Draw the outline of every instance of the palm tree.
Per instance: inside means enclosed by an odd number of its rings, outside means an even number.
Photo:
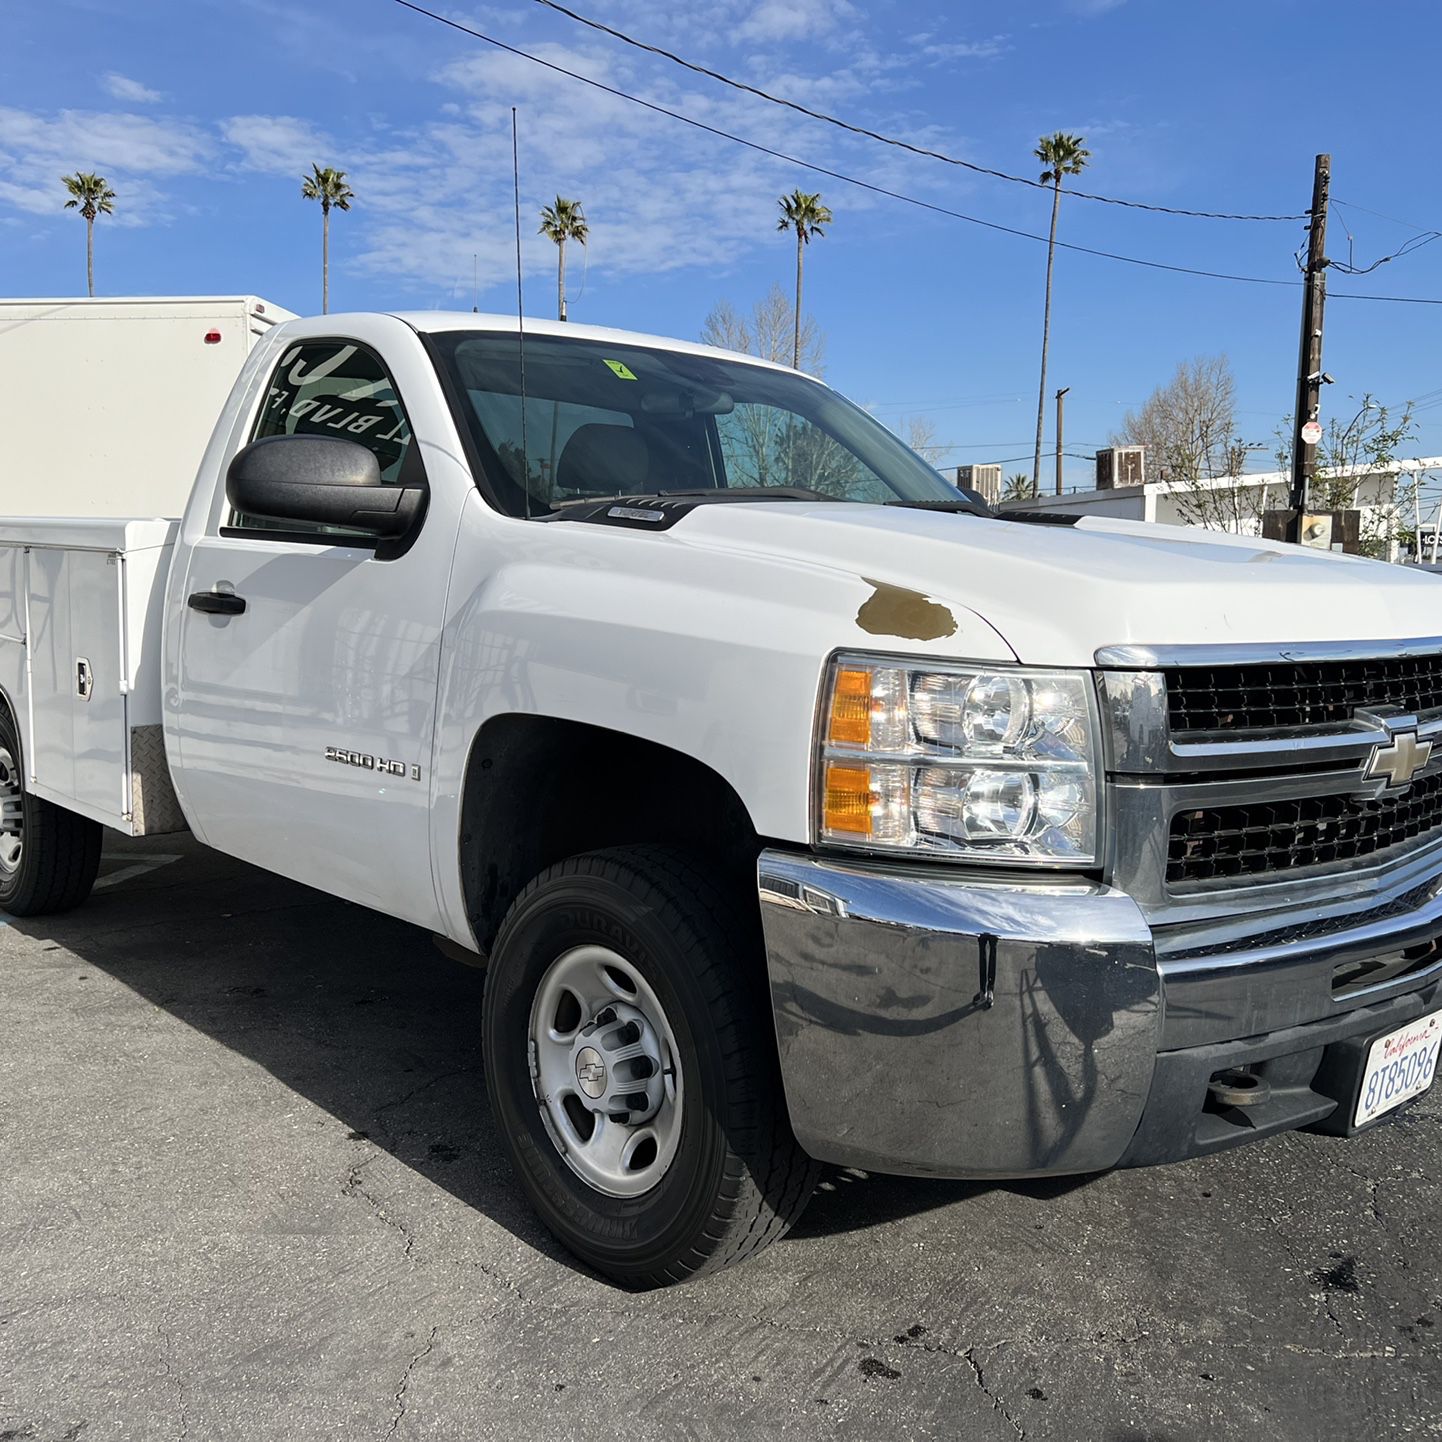
[[[310,200],[320,200],[323,216],[323,313],[328,312],[329,228],[329,217],[332,207],[347,212],[355,194],[346,183],[346,172],[327,167],[323,169],[313,163],[311,176],[303,177],[302,196]]]
[[[1053,200],[1047,263],[1044,312],[1044,325],[1034,459],[1032,479],[1034,494],[1039,494],[1041,454],[1042,445],[1054,255],[1061,188],[1063,176],[1080,174],[1091,155],[1080,136],[1058,132],[1049,137],[1042,137],[1034,153],[1045,167],[1039,178],[1041,183],[1053,185]]]
[[[797,238],[796,283],[796,299],[794,311],[793,368],[800,369],[803,262],[804,247],[812,237],[824,235],[823,227],[834,220],[831,211],[822,204],[820,193],[809,194],[796,189],[788,196],[781,197],[778,202],[781,212],[777,227],[779,231],[794,230]]]
[[[113,214],[116,195],[105,178],[93,173],[77,172],[73,175],[61,177],[70,197],[64,202],[64,208],[77,208],[87,223],[87,283],[89,296],[94,297],[93,239],[95,219],[101,214]]]
[[[543,207],[539,232],[552,240],[558,248],[558,318],[562,323],[568,319],[565,289],[565,247],[567,240],[574,240],[584,246],[587,242],[589,227],[580,201],[563,198],[557,195],[554,206]]]
[[[1036,495],[1033,482],[1024,472],[1016,472],[1008,478],[1003,488],[1001,499],[1007,501],[1017,501],[1034,499]]]

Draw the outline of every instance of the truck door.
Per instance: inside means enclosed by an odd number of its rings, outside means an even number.
[[[203,841],[237,857],[420,924],[435,925],[438,912],[429,851],[428,816],[441,628],[455,526],[433,497],[421,529],[401,555],[378,556],[374,543],[331,528],[271,522],[234,513],[222,494],[191,548],[177,621],[181,627],[172,735],[177,738],[177,785]],[[424,467],[403,393],[408,377],[422,404],[440,404],[434,377],[414,336],[407,334],[383,361],[378,348],[347,337],[296,341],[282,352],[248,432],[241,441],[303,432],[345,436],[375,451],[386,484],[425,484]],[[235,596],[233,613],[215,614],[190,607],[188,600],[212,590]]]

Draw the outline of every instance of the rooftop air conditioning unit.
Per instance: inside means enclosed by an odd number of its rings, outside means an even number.
[[[1118,446],[1101,450],[1095,453],[1096,471],[1096,489],[1104,489],[1145,484],[1145,448],[1141,446]]]
[[[974,464],[957,467],[957,485],[980,493],[989,504],[996,505],[1000,502],[1003,480],[1003,467],[999,464]]]

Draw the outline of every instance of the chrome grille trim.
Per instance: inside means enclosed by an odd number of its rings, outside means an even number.
[[[1103,670],[1156,670],[1172,667],[1296,663],[1402,658],[1442,652],[1442,636],[1391,640],[1273,643],[1159,645],[1127,644],[1102,647],[1095,652],[1096,665]]]
[[[1373,754],[1399,731],[1416,729],[1419,739],[1437,742],[1435,760],[1421,775],[1442,772],[1442,706],[1415,716],[1384,700],[1342,722],[1270,729],[1172,732],[1165,668],[1407,657],[1442,654],[1442,636],[1395,641],[1229,646],[1114,646],[1096,652],[1111,816],[1106,878],[1133,896],[1155,927],[1198,929],[1205,945],[1228,936],[1233,942],[1303,914],[1341,919],[1442,874],[1442,840],[1433,833],[1366,856],[1246,875],[1168,881],[1168,850],[1176,813],[1254,807],[1301,798],[1405,796],[1366,776]]]
[[[1442,741],[1442,707],[1410,717],[1383,714],[1383,708],[1358,712],[1348,723],[1323,727],[1290,727],[1267,731],[1173,732],[1169,726],[1165,679],[1161,672],[1103,671],[1097,675],[1106,724],[1109,770],[1127,775],[1203,774],[1265,769],[1362,765],[1374,747],[1390,741],[1386,720],[1408,724],[1414,719],[1419,738]]]

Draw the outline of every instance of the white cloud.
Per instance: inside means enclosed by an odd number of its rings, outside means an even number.
[[[213,143],[207,132],[188,121],[123,113],[65,110],[49,115],[0,106],[0,150],[7,158],[5,182],[0,183],[0,199],[19,209],[36,214],[58,213],[64,204],[60,176],[80,169],[104,174],[117,194],[115,224],[142,225],[166,219],[164,198],[156,180],[197,173],[212,153]]]
[[[962,41],[947,40],[927,34],[910,37],[915,49],[915,53],[927,59],[937,62],[960,60],[981,60],[994,59],[1010,49],[1007,36],[997,35],[982,40]]]
[[[433,303],[440,287],[469,302],[474,255],[483,286],[514,284],[509,108],[519,107],[525,264],[529,276],[554,275],[555,247],[536,233],[538,209],[558,193],[582,199],[592,226],[586,256],[593,292],[610,277],[697,268],[723,276],[752,256],[773,257],[780,277],[789,265],[786,238],[775,231],[776,198],[794,187],[822,191],[841,229],[860,223],[886,201],[558,75],[517,56],[446,44],[429,50],[451,58],[410,80],[410,112],[424,117],[404,126],[384,115],[346,120],[277,113],[234,115],[204,124],[155,114],[67,112],[41,114],[0,107],[0,210],[60,216],[60,175],[77,168],[100,170],[119,193],[117,224],[152,224],[180,211],[193,175],[301,177],[313,162],[345,170],[356,195],[354,213],[346,218],[337,260]],[[955,174],[587,36],[572,44],[524,42],[528,52],[740,136],[871,182],[945,203],[967,187]],[[901,98],[916,81],[914,51],[881,49],[852,24],[852,6],[829,0],[787,0],[807,26],[832,30],[823,60],[792,45],[761,46],[740,68],[760,87],[953,153],[967,153],[963,137],[908,113]],[[779,24],[773,0],[709,0],[718,44],[741,24]],[[667,14],[673,0],[637,0],[636,29]]]
[[[514,284],[510,137],[511,105],[519,107],[523,245],[528,276],[554,275],[555,247],[536,233],[536,211],[558,193],[582,199],[592,229],[585,255],[593,288],[610,276],[652,274],[696,266],[723,275],[757,252],[773,251],[779,276],[789,264],[785,238],[776,234],[776,197],[796,186],[822,192],[843,227],[879,205],[876,197],[556,75],[514,55],[476,50],[446,64],[434,78],[444,91],[427,108],[436,120],[403,131],[391,130],[370,150],[354,136],[337,153],[358,196],[347,249],[360,269],[417,289],[433,304],[438,287],[469,301],[474,263],[482,288]],[[867,180],[940,200],[957,193],[957,176],[759,101],[682,74],[598,41],[573,46],[531,43],[526,48],[544,59],[725,130]],[[811,74],[769,56],[753,66],[749,77],[766,89],[834,109],[860,106],[879,93],[895,105],[900,61],[859,42],[848,63]],[[872,122],[951,152],[965,149],[957,134],[894,112],[870,115]],[[583,260],[572,254],[572,275]]]
[[[326,134],[307,121],[293,116],[252,114],[232,117],[220,123],[220,133],[224,140],[241,151],[241,165],[243,169],[275,173],[303,172],[313,163],[346,169],[345,160],[332,158],[334,144]]]
[[[760,0],[754,9],[735,29],[735,36],[742,41],[771,42],[819,38],[830,34],[843,23],[857,19],[857,10],[846,0]]]
[[[162,94],[138,81],[115,72],[109,72],[103,78],[102,82],[109,95],[124,102],[134,104],[153,104],[163,99]]]

